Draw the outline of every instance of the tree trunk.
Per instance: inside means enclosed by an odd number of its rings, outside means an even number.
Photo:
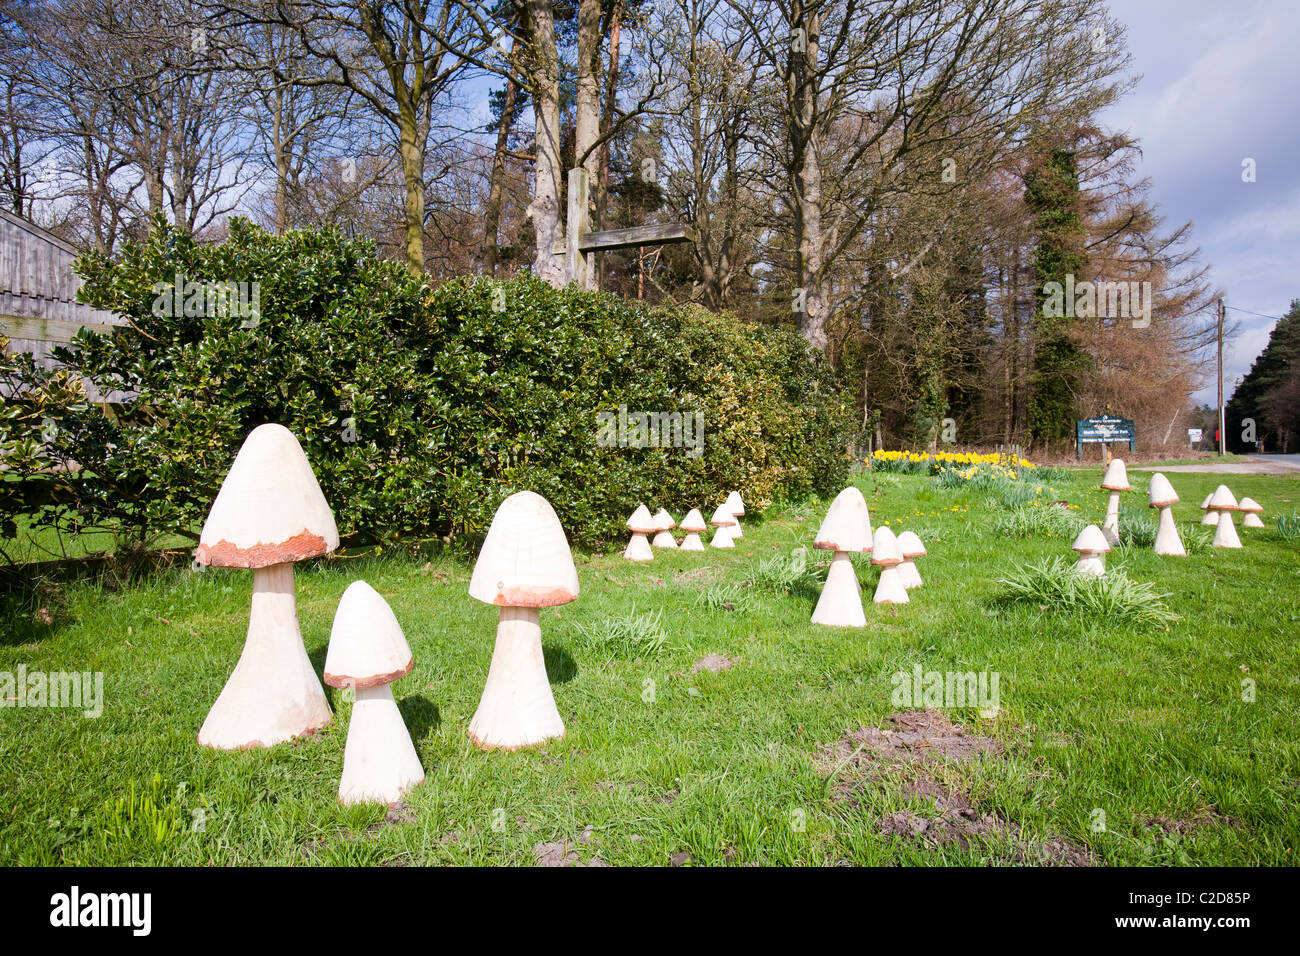
[[[527,212],[534,225],[536,245],[533,271],[537,276],[554,285],[563,285],[562,259],[554,254],[553,247],[560,237],[560,202],[562,177],[559,142],[559,99],[558,56],[553,15],[550,0],[528,0],[528,13],[533,41],[533,101],[536,120],[536,160],[533,197]]]
[[[414,105],[404,100],[399,111],[400,152],[404,183],[404,208],[407,268],[415,276],[423,276],[424,268],[423,226],[424,208],[424,145],[418,134],[418,123]]]
[[[503,199],[506,164],[506,154],[515,106],[516,86],[513,80],[507,80],[500,119],[491,175],[489,194],[485,211],[485,232],[483,252],[483,273],[490,277],[495,275],[499,257],[499,230],[500,216]]]
[[[589,183],[598,180],[600,159],[599,151],[593,148],[599,137],[600,106],[599,59],[602,36],[600,28],[601,0],[580,0],[578,22],[578,48],[576,78],[575,119],[575,158],[588,173]]]
[[[796,276],[799,286],[796,292],[800,331],[812,347],[824,353],[828,343],[826,332],[826,306],[823,287],[823,275],[825,239],[822,226],[822,199],[817,107],[819,40],[820,21],[816,12],[808,10],[802,3],[795,3],[792,12],[792,24],[797,32],[798,42],[792,44],[790,58],[792,86],[789,116],[796,197],[794,221],[797,246]]]

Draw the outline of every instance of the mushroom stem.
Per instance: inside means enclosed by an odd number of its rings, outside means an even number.
[[[724,525],[716,527],[716,528],[710,543],[713,548],[734,548],[734,538],[732,532],[732,526]]]
[[[906,558],[897,566],[899,575],[903,583],[904,588],[909,590],[922,585],[923,581],[915,564],[913,558]]]
[[[1264,528],[1265,525],[1257,513],[1249,512],[1244,515],[1242,522],[1242,527],[1253,528]]]
[[[680,550],[689,551],[701,551],[706,550],[698,533],[692,532],[686,535],[679,546]]]
[[[857,577],[848,552],[835,551],[824,587],[811,619],[812,623],[832,626],[853,627],[864,627],[866,623]]]
[[[513,750],[564,735],[565,729],[555,704],[546,670],[542,651],[539,608],[517,607],[501,607],[495,647],[484,691],[477,710],[469,726],[469,736],[480,747]]]
[[[656,548],[661,548],[676,549],[678,545],[675,538],[669,530],[664,530],[657,533],[652,542],[652,546]]]
[[[1105,571],[1103,556],[1099,553],[1082,552],[1075,566],[1076,572],[1086,575],[1103,576]]]
[[[1160,508],[1159,523],[1154,546],[1155,553],[1161,555],[1186,556],[1186,551],[1179,534],[1173,516],[1171,504]]]
[[[1220,548],[1242,548],[1243,546],[1237,533],[1233,519],[1232,511],[1220,511],[1212,546]]]
[[[900,570],[901,564],[882,566],[880,576],[873,599],[874,603],[883,603],[894,604],[909,603],[910,599]]]
[[[249,625],[243,650],[235,668],[198,733],[199,744],[225,750],[272,745],[318,729],[330,723],[331,714],[323,689],[305,650],[298,623],[292,562],[255,569]]]
[[[1218,524],[1220,517],[1219,513],[1213,509],[1206,510],[1201,523],[1203,525],[1213,526]]]
[[[644,533],[634,533],[623,555],[626,559],[636,561],[648,561],[653,560],[653,553],[649,543]]]
[[[425,775],[400,712],[393,697],[390,683],[356,690],[345,749],[343,769],[338,798],[345,805],[364,803],[394,803],[409,789],[423,782]]]
[[[739,516],[734,516],[736,521],[735,525],[730,527],[730,532],[733,542],[736,540],[742,539],[744,535],[741,526]]]
[[[1107,540],[1114,547],[1120,544],[1119,532],[1119,513],[1120,491],[1110,491],[1106,515],[1101,529]]]

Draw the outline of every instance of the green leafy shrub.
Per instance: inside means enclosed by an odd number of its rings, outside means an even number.
[[[16,370],[21,390],[39,398],[86,377],[102,391],[126,393],[108,416],[70,395],[55,403],[58,427],[47,447],[50,459],[80,463],[80,469],[49,481],[50,469],[34,457],[8,476],[42,492],[41,520],[64,528],[108,527],[141,541],[170,532],[194,538],[244,436],[263,422],[280,422],[298,436],[335,513],[345,545],[452,535],[474,542],[506,495],[527,488],[548,497],[573,541],[591,543],[622,535],[627,514],[641,501],[706,508],[737,487],[755,512],[772,502],[839,490],[848,475],[851,416],[828,368],[796,333],[754,326],[695,307],[650,309],[607,294],[555,288],[529,276],[507,281],[456,279],[432,290],[397,263],[377,259],[373,247],[330,229],[271,235],[242,220],[233,220],[227,241],[206,246],[159,220],[146,240],[126,245],[116,260],[89,253],[79,261],[85,302],[125,315],[130,324],[105,337],[85,331],[55,355],[66,367],[67,383],[34,366]],[[628,447],[603,443],[601,413],[624,413],[702,413],[702,447]],[[199,284],[242,283],[257,290],[255,311],[225,308]],[[13,447],[32,440],[35,412],[6,413],[0,438]]]

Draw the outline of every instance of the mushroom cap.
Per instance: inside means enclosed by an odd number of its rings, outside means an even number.
[[[860,490],[853,485],[842,490],[833,501],[817,533],[814,543],[815,548],[826,550],[862,553],[872,551],[873,543],[868,506]]]
[[[649,533],[659,530],[657,523],[644,504],[639,504],[626,523],[626,527],[635,533]]]
[[[1131,487],[1127,478],[1126,468],[1124,460],[1115,457],[1110,463],[1106,471],[1101,485],[1102,489],[1114,491],[1128,491]]]
[[[1105,535],[1097,525],[1089,524],[1077,536],[1072,546],[1072,550],[1082,553],[1095,554],[1107,553],[1112,549]]]
[[[1169,480],[1161,473],[1154,473],[1150,481],[1149,488],[1149,506],[1153,508],[1163,508],[1181,500]]]
[[[910,530],[906,530],[897,536],[898,545],[903,557],[908,559],[921,556],[925,556],[927,552],[919,536]]]
[[[656,525],[654,530],[659,531],[665,531],[675,528],[677,524],[666,509],[661,508],[654,514],[653,519]]]
[[[1218,486],[1213,494],[1209,503],[1209,509],[1214,510],[1223,511],[1230,510],[1234,511],[1241,510],[1234,495],[1226,485],[1222,484]]]
[[[1264,510],[1253,498],[1246,497],[1241,499],[1238,505],[1238,509],[1243,512],[1260,513]]]
[[[889,527],[883,525],[876,528],[874,533],[871,563],[882,567],[896,565],[902,562],[904,558],[898,539]]]
[[[200,564],[251,569],[298,561],[328,553],[339,547],[337,525],[306,456],[294,435],[280,424],[259,425],[246,437],[213,503],[203,527],[196,556]]]
[[[725,503],[716,508],[709,522],[716,527],[727,526],[733,526],[737,524],[735,517],[728,509]]]
[[[690,533],[699,533],[705,531],[708,527],[699,509],[691,509],[679,524],[679,528],[684,531]]]
[[[1207,495],[1200,506],[1202,510],[1208,510],[1210,507],[1210,503],[1213,497],[1214,493],[1212,492]]]
[[[497,510],[482,547],[469,584],[469,595],[485,603],[505,607],[545,607],[565,604],[578,599],[579,582],[565,533],[552,507],[546,499],[532,491],[522,491],[508,497]]]
[[[731,491],[725,502],[726,506],[731,513],[736,516],[743,516],[745,513],[744,504],[739,491]]]
[[[364,581],[356,579],[346,590],[335,613],[324,669],[324,682],[330,686],[364,688],[390,683],[408,673],[413,665],[413,656],[396,617],[383,597]]]

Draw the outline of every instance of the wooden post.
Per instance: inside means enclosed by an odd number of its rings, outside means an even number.
[[[566,233],[566,282],[579,282],[580,287],[586,289],[592,288],[590,262],[592,256],[581,249],[579,243],[590,231],[588,204],[590,183],[587,171],[580,167],[569,170]]]
[[[1218,452],[1221,457],[1226,453],[1226,427],[1224,396],[1223,361],[1224,309],[1222,297],[1218,300],[1217,323],[1217,389],[1218,411]]]

